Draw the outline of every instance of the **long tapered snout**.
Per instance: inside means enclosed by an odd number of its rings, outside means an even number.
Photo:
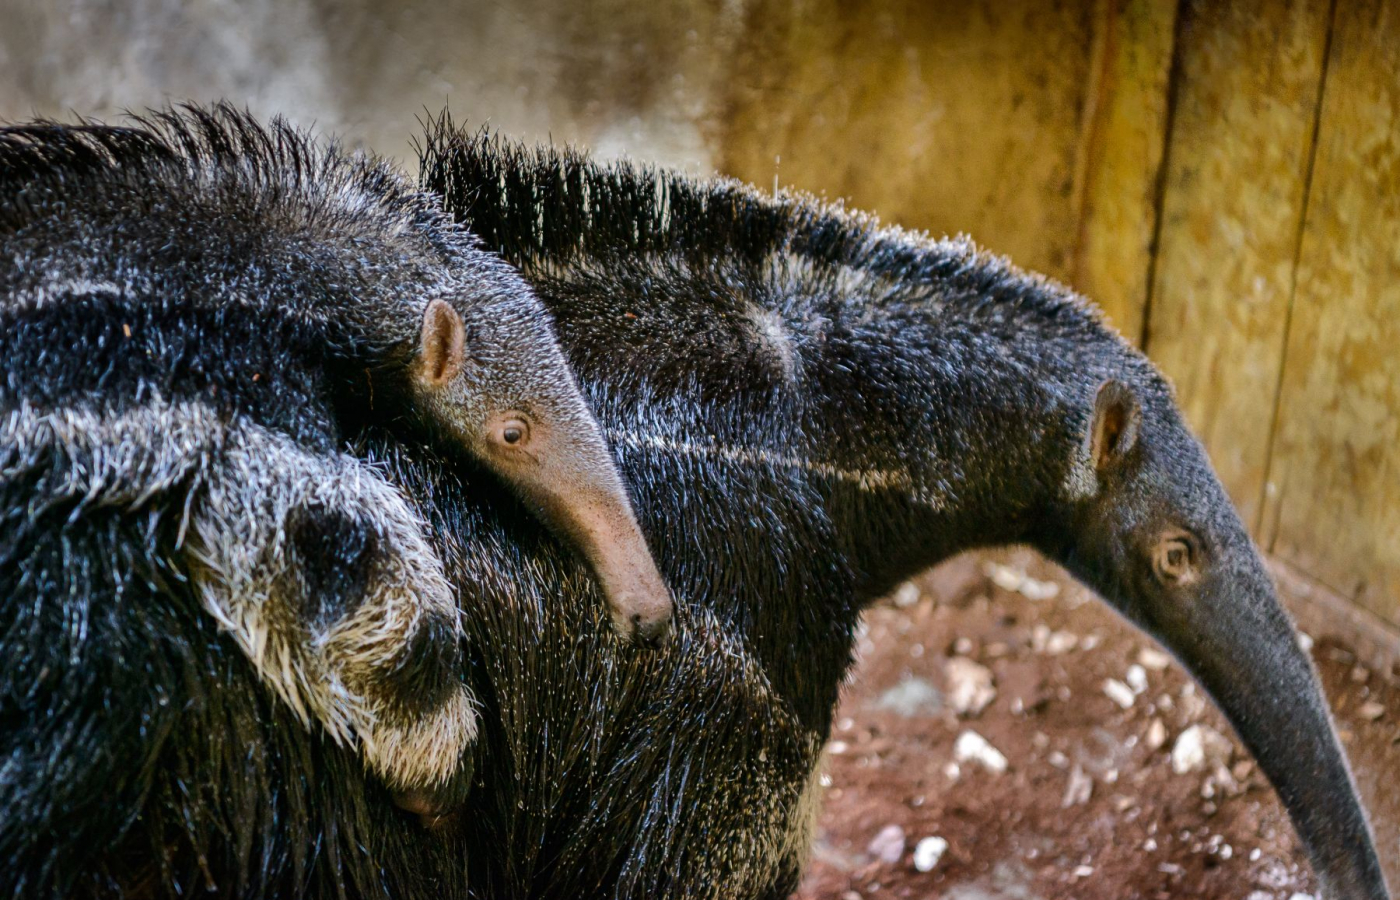
[[[474,350],[484,362],[468,367],[465,328],[459,314],[443,301],[434,300],[425,313],[418,364],[414,376],[416,393],[440,426],[461,439],[467,448],[524,498],[548,526],[579,549],[595,571],[607,599],[612,625],[618,634],[646,646],[659,646],[669,636],[673,601],[634,515],[628,494],[598,425],[542,317],[523,316],[510,325],[497,328],[489,346]]]
[[[673,604],[670,592],[657,568],[635,516],[626,491],[598,428],[576,423],[567,429],[514,410],[491,414],[485,426],[486,461],[533,506],[544,521],[581,551],[597,574],[609,604],[613,627],[619,634],[649,646],[657,646],[668,637]]]
[[[1264,563],[1197,443],[1164,398],[1144,412],[1135,391],[1119,381],[1108,381],[1099,388],[1078,463],[1087,469],[1074,484],[1082,500],[1072,527],[1072,547],[1060,548],[1061,560],[1175,654],[1218,704],[1281,797],[1329,900],[1389,900],[1375,843],[1315,671],[1277,597]]]
[[[1178,609],[1179,600],[1169,599],[1157,611],[1157,633],[1179,656],[1219,705],[1278,792],[1311,859],[1325,897],[1340,900],[1385,900],[1389,897],[1371,832],[1315,672],[1275,594],[1269,576],[1240,529],[1241,541],[1204,573],[1187,603],[1196,609]]]

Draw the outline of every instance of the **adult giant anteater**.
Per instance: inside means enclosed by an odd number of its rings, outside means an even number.
[[[414,505],[462,603],[467,680],[485,707],[473,753],[474,787],[460,813],[427,832],[399,811],[341,747],[298,728],[284,707],[254,689],[251,666],[203,616],[167,551],[186,493],[176,488],[132,517],[85,510],[61,523],[101,552],[99,565],[55,555],[50,581],[18,584],[20,600],[4,599],[4,627],[47,610],[27,641],[0,644],[7,670],[38,657],[55,672],[4,714],[69,736],[60,749],[6,736],[3,807],[26,810],[25,827],[0,826],[1,878],[56,891],[155,893],[210,884],[225,893],[528,897],[785,897],[796,881],[810,834],[814,774],[862,606],[911,573],[963,548],[1026,541],[1059,559],[1180,654],[1226,709],[1280,790],[1331,896],[1372,900],[1387,896],[1370,836],[1307,659],[1297,649],[1259,561],[1158,375],[1070,294],[959,243],[923,241],[802,198],[769,199],[737,184],[704,182],[468,138],[442,124],[428,137],[424,175],[457,215],[524,272],[555,316],[558,333],[629,480],[643,528],[679,600],[677,640],[662,654],[630,655],[610,639],[589,569],[549,535],[472,459],[432,450],[410,426],[379,418],[293,357],[260,384],[267,397],[298,388],[301,419],[333,423]],[[281,337],[231,311],[225,325],[261,352],[279,353]],[[49,502],[40,483],[3,499],[39,511]],[[30,538],[51,549],[65,539],[58,521],[44,520]],[[106,781],[112,798],[98,816],[89,795]],[[115,687],[100,674],[120,669],[128,678]],[[29,518],[7,518],[4,541]]]

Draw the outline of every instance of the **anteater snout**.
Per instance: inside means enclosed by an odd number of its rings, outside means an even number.
[[[640,615],[634,615],[631,632],[631,639],[634,644],[642,648],[655,650],[664,647],[670,640],[672,629],[671,621],[669,616],[648,621],[644,621]]]
[[[646,649],[659,649],[668,643],[672,630],[672,615],[673,605],[668,592],[660,598],[646,602],[636,601],[629,595],[616,596],[609,598],[613,605],[612,624],[616,633],[635,646]]]

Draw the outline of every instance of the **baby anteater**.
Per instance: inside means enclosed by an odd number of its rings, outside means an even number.
[[[317,373],[306,393],[367,397],[379,384],[382,405],[400,414],[405,395],[414,418],[488,467],[589,559],[601,581],[617,631],[655,645],[668,631],[671,605],[608,449],[555,339],[548,315],[526,284],[383,163],[315,145],[285,124],[263,127],[228,107],[156,114],[124,128],[41,123],[0,130],[0,322],[10,377],[0,383],[0,478],[13,484],[47,471],[49,502],[136,510],[180,498],[185,514],[170,548],[179,576],[193,579],[206,611],[231,633],[268,685],[305,721],[317,720],[338,740],[357,740],[367,761],[414,809],[432,809],[434,796],[459,792],[465,748],[476,734],[475,702],[462,682],[457,598],[411,504],[376,471],[343,450],[335,426],[301,398],[266,390],[275,366]],[[276,340],[230,344],[235,322],[258,321]],[[259,358],[254,349],[275,345],[281,355]],[[5,557],[0,564],[25,568],[28,559]]]

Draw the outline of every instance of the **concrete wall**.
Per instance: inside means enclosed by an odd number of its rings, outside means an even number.
[[[531,139],[577,142],[597,150],[841,197],[908,227],[964,233],[1026,265],[1069,281],[1103,304],[1114,322],[1165,367],[1241,511],[1277,562],[1327,596],[1342,597],[1358,623],[1400,622],[1400,318],[1400,0],[1274,0],[1228,5],[1203,0],[1048,2],[885,0],[648,0],[403,0],[127,0],[6,0],[0,4],[0,118],[77,113],[105,118],[172,99],[232,99],[263,115],[280,113],[410,163],[417,116],[449,104],[456,118]]]

